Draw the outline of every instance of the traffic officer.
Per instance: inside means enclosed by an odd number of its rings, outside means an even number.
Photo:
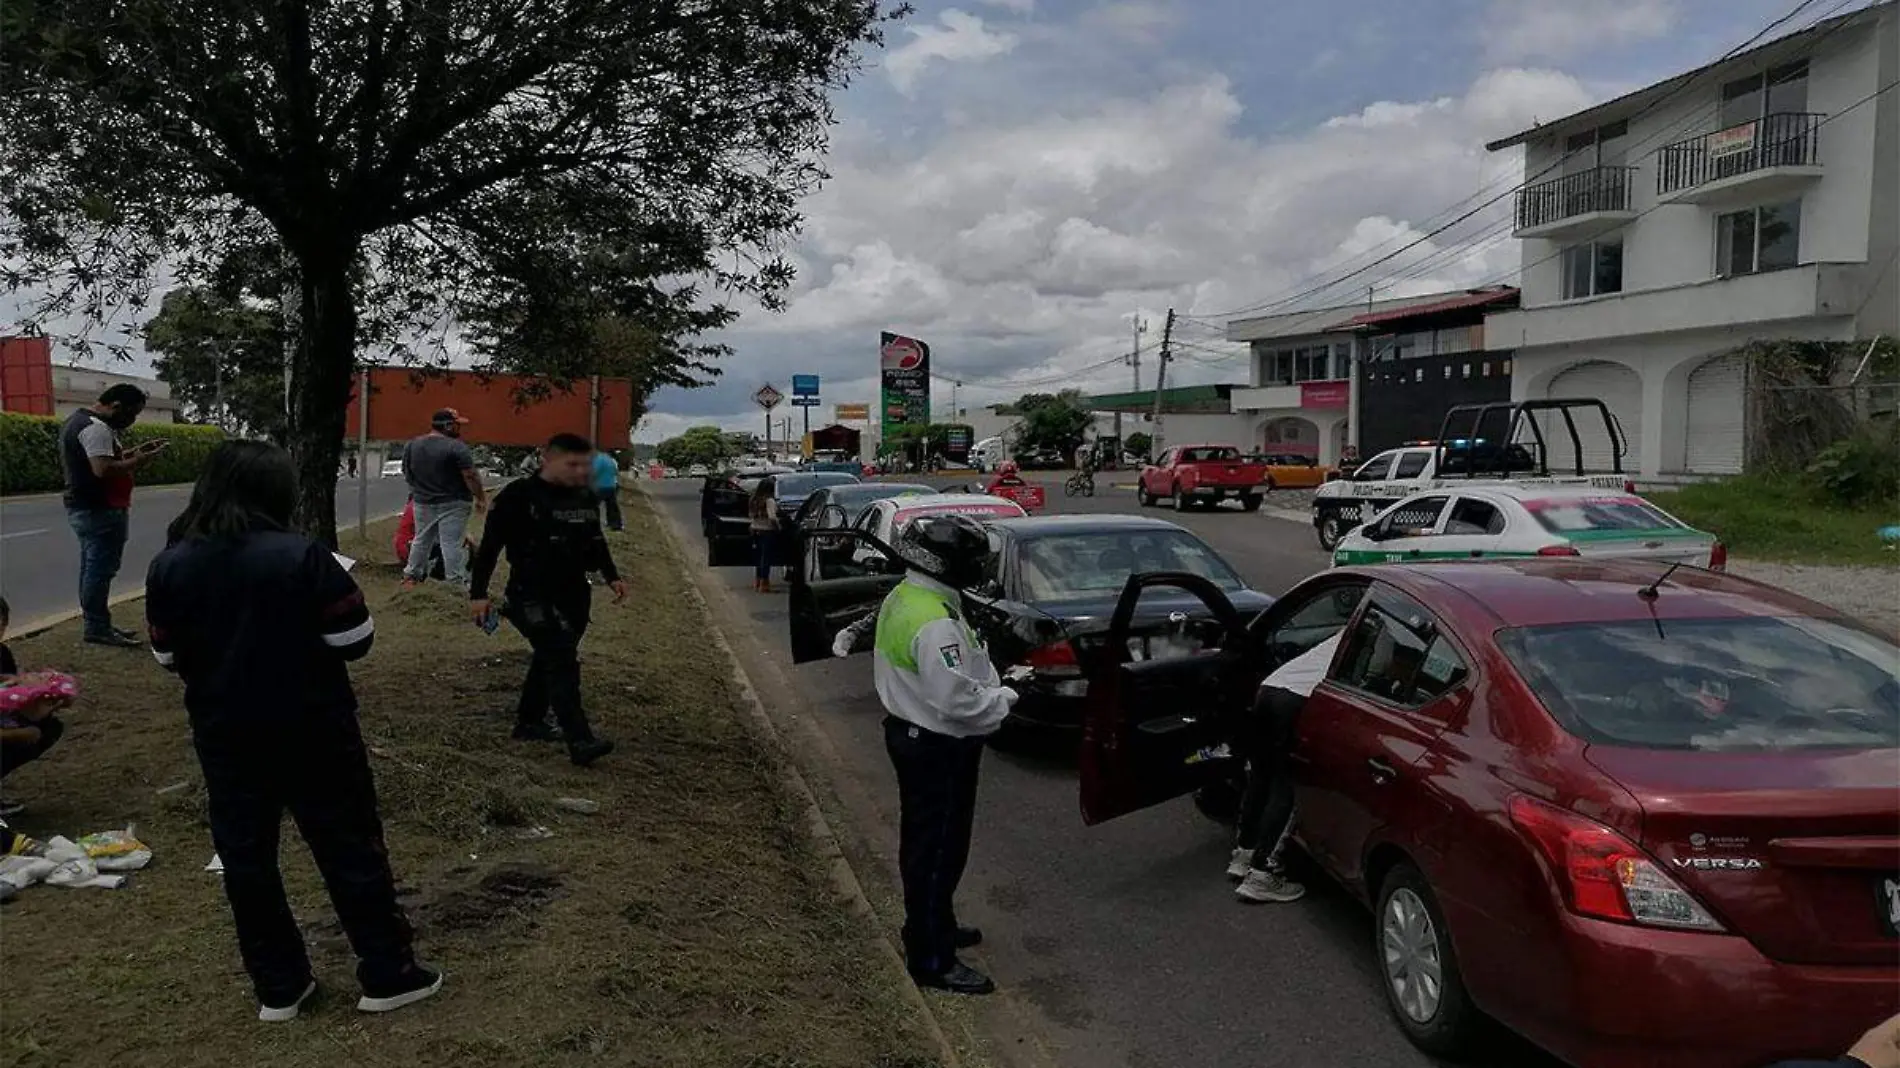
[[[966,864],[972,832],[979,765],[986,738],[998,728],[1019,695],[1003,683],[965,619],[958,590],[978,585],[990,546],[980,526],[965,516],[926,516],[909,525],[899,543],[910,569],[881,605],[876,618],[874,674],[876,692],[888,714],[884,722],[886,746],[896,772],[901,808],[900,865],[905,901],[904,947],[909,971],[919,986],[978,996],[995,990],[992,980],[959,960],[956,951],[980,943],[980,931],[958,925],[952,900]]]

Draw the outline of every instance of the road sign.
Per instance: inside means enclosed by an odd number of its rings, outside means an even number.
[[[815,407],[819,406],[821,402],[819,397],[815,395],[799,395],[795,394],[791,399],[791,406],[807,408]]]
[[[762,408],[769,411],[779,405],[784,398],[782,393],[769,383],[760,387],[753,395],[754,401]]]
[[[835,406],[834,419],[839,422],[856,421],[869,421],[869,405],[862,403],[844,403]]]
[[[820,379],[818,375],[806,375],[801,374],[791,376],[791,390],[794,397],[816,397],[820,391],[819,387]]]

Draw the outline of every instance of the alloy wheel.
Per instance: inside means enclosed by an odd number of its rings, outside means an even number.
[[[1393,892],[1387,900],[1381,920],[1381,946],[1385,973],[1396,1002],[1407,1017],[1419,1024],[1429,1023],[1438,1013],[1444,993],[1443,961],[1438,933],[1424,902],[1411,889],[1402,887]]]

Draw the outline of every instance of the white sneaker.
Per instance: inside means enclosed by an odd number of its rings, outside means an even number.
[[[1231,851],[1230,862],[1225,872],[1229,879],[1237,882],[1243,880],[1250,871],[1252,850],[1236,848]]]
[[[272,1006],[260,1004],[258,1018],[261,1022],[272,1023],[288,1022],[297,1019],[303,1006],[316,994],[318,987],[314,978],[293,1002],[286,1006]]]
[[[1305,890],[1303,886],[1286,878],[1278,872],[1253,869],[1248,871],[1235,893],[1238,899],[1247,903],[1286,903],[1298,900],[1304,896]]]

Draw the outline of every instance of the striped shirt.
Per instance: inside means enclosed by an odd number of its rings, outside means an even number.
[[[369,653],[375,627],[361,591],[328,549],[299,534],[262,530],[231,540],[184,541],[167,549],[152,562],[147,581],[148,630],[154,656],[185,681],[185,703],[196,733],[243,733],[296,723],[302,717],[352,716],[357,705],[346,664]]]

